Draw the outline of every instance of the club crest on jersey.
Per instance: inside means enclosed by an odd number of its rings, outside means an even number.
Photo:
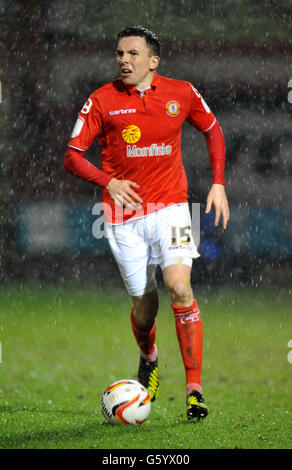
[[[141,131],[138,126],[134,125],[128,125],[128,126],[124,128],[122,132],[122,136],[124,140],[126,143],[131,144],[138,142],[141,136]]]
[[[176,117],[180,112],[180,105],[177,101],[173,100],[170,100],[166,105],[166,111],[168,115],[172,117]]]

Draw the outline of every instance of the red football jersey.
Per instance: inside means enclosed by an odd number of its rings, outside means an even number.
[[[106,184],[113,178],[131,180],[140,185],[139,189],[133,188],[143,200],[142,210],[138,211],[118,209],[104,187],[103,200],[107,220],[114,223],[120,223],[132,217],[141,216],[168,205],[187,201],[188,186],[185,171],[182,163],[181,144],[181,135],[183,123],[187,120],[201,132],[208,132],[215,123],[216,119],[199,93],[189,82],[166,78],[155,73],[151,86],[143,93],[139,92],[136,87],[126,87],[120,79],[109,83],[92,93],[80,112],[68,146],[79,151],[86,151],[96,138],[101,148],[101,167],[103,172],[109,176]]]

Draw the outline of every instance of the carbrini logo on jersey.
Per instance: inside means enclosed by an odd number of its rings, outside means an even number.
[[[141,131],[138,126],[134,125],[128,125],[128,126],[124,128],[122,132],[122,136],[125,142],[129,144],[133,144],[139,141],[139,140],[141,136]]]

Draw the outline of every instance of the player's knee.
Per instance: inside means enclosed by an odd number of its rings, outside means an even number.
[[[177,280],[168,285],[168,288],[172,303],[182,305],[188,305],[192,303],[192,291],[191,287],[188,283],[181,280]]]

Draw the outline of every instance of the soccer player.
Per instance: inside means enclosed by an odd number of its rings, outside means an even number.
[[[188,203],[188,185],[181,154],[181,137],[182,125],[186,120],[205,136],[212,172],[212,184],[207,197],[206,212],[210,212],[212,205],[215,209],[215,225],[219,224],[221,216],[224,230],[229,220],[229,208],[224,186],[225,146],[222,131],[215,117],[196,88],[191,83],[161,76],[157,73],[161,52],[161,46],[157,35],[144,28],[135,26],[126,28],[117,35],[116,58],[120,77],[93,92],[81,110],[69,141],[63,165],[70,173],[103,187],[103,201],[108,241],[133,304],[130,316],[132,330],[139,347],[140,356],[138,372],[138,379],[147,389],[152,401],[157,398],[159,386],[158,369],[158,354],[155,342],[158,307],[158,296],[155,278],[155,268],[160,265],[170,297],[186,380],[186,412],[189,420],[198,420],[207,416],[208,410],[202,394],[201,377],[202,355],[202,324],[199,308],[193,294],[190,278],[193,259],[199,256],[191,230],[191,220]],[[89,162],[83,155],[96,138],[101,148],[101,169]]]

